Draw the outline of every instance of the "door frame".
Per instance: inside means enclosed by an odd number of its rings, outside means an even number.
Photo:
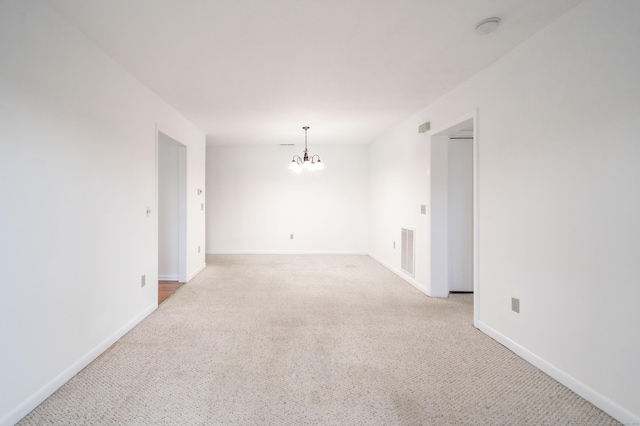
[[[188,147],[178,139],[159,125],[156,125],[156,186],[156,221],[155,225],[156,229],[155,235],[156,239],[156,254],[155,258],[156,264],[156,272],[158,272],[159,230],[159,217],[160,213],[159,208],[159,155],[160,133],[178,144],[179,148],[178,152],[179,176],[179,208],[178,231],[178,282],[187,282],[187,155]]]
[[[481,285],[479,277],[479,142],[478,119],[478,110],[476,109],[471,112],[461,116],[429,132],[433,144],[434,138],[445,137],[448,139],[449,135],[456,133],[466,127],[471,121],[473,128],[473,161],[472,159],[473,169],[472,173],[473,179],[473,199],[472,203],[473,215],[473,252],[472,257],[473,267],[474,311],[474,324],[477,327],[480,316],[479,298],[481,293]],[[448,280],[443,282],[443,278],[447,278],[448,272],[438,268],[438,264],[442,269],[442,247],[435,251],[433,246],[434,238],[434,228],[432,225],[431,230],[432,249],[431,250],[431,287],[432,293],[443,293],[445,298],[448,293]],[[434,158],[432,154],[430,161],[431,161],[431,171],[434,165]],[[448,269],[448,261],[444,267]],[[445,246],[445,253],[449,249]],[[432,199],[432,212],[434,207]]]

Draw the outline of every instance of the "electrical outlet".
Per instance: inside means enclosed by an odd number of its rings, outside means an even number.
[[[294,234],[290,234],[290,239],[293,240],[294,238]]]
[[[421,207],[421,213],[422,215],[426,215],[426,205],[422,204]]]
[[[511,307],[512,311],[517,312],[515,313],[520,313],[520,300],[517,298],[512,297],[511,300]]]
[[[141,287],[144,287],[146,284],[146,274],[143,274],[141,277]]]

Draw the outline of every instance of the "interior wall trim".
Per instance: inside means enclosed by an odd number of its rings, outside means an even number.
[[[224,254],[321,254],[344,255],[368,255],[367,251],[329,251],[303,250],[210,250],[205,253],[209,255]]]
[[[187,277],[187,282],[191,281],[196,276],[203,270],[205,269],[207,265],[205,261],[190,274]]]
[[[617,404],[557,367],[515,342],[481,321],[476,321],[474,325],[480,330],[516,354],[542,371],[580,396],[615,418],[622,423],[628,425],[636,425],[640,424],[640,416],[633,413]]]
[[[158,275],[158,280],[161,281],[178,281],[179,279],[177,274],[175,275]]]
[[[101,342],[79,359],[73,363],[41,388],[12,410],[0,420],[0,426],[13,425],[18,422],[88,365],[128,332],[141,322],[157,308],[157,301],[154,302]]]
[[[427,288],[412,277],[408,275],[408,274],[397,268],[396,268],[380,259],[380,258],[370,253],[368,255],[377,262],[401,278],[409,283],[417,289],[426,295],[430,297],[431,296]]]

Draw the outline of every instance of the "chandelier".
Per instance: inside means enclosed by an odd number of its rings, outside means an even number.
[[[303,128],[305,132],[305,146],[303,155],[302,159],[299,155],[294,155],[292,161],[289,166],[289,169],[297,173],[301,172],[303,169],[310,170],[320,170],[324,168],[324,166],[320,159],[318,155],[309,156],[307,148],[307,131],[309,128],[309,126],[304,126]]]

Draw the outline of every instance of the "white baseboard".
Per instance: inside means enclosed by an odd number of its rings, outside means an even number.
[[[207,267],[206,262],[205,262],[193,271],[187,278],[187,282],[191,281],[191,280],[203,270]]]
[[[150,305],[111,335],[63,371],[52,380],[12,410],[0,420],[0,426],[7,426],[14,425],[39,405],[73,377],[105,351],[118,340],[153,312],[157,307],[157,301]]]
[[[381,259],[374,255],[370,253],[368,253],[369,256],[389,270],[394,273],[398,276],[412,285],[417,289],[426,295],[432,297],[428,289],[416,280],[400,270],[387,263]]]
[[[178,275],[158,275],[158,280],[161,281],[178,281],[179,279]]]
[[[640,425],[640,417],[620,406],[573,377],[528,350],[481,321],[476,321],[475,326],[483,332],[509,349],[513,352],[539,369],[583,398],[610,415],[625,425]]]
[[[625,425],[640,425],[640,416],[634,414],[605,397],[584,384],[513,341],[482,322],[474,320],[474,326],[509,349],[516,354],[594,405],[607,413]],[[426,295],[431,297],[428,290],[414,279],[371,253],[369,253],[369,256],[404,280],[411,284]]]
[[[210,250],[205,253],[210,255],[221,254],[316,254],[339,255],[368,255],[367,251],[316,251],[294,250]]]

